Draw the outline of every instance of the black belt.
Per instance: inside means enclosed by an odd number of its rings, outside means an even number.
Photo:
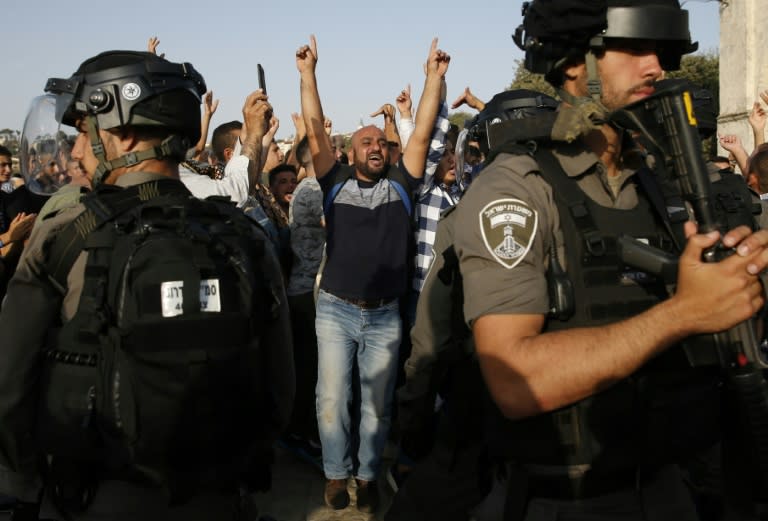
[[[385,305],[390,303],[396,299],[396,297],[385,298],[377,299],[359,299],[344,297],[337,295],[333,295],[341,300],[359,307],[363,309],[373,309],[382,307]]]
[[[640,473],[638,467],[625,470],[597,474],[589,471],[579,476],[556,476],[528,475],[528,497],[535,497],[566,500],[574,500],[590,498],[626,490],[635,490],[639,485]]]

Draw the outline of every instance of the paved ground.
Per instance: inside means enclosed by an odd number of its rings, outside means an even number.
[[[379,487],[382,507],[378,513],[374,515],[359,512],[356,507],[354,480],[350,480],[349,489],[351,500],[350,505],[345,509],[336,511],[325,506],[323,499],[325,480],[319,469],[305,462],[287,451],[277,448],[276,453],[276,460],[273,473],[273,486],[269,493],[257,495],[256,501],[261,513],[270,515],[278,521],[370,521],[383,519],[383,515],[391,499],[391,492],[385,483],[379,483]]]
[[[392,491],[383,479],[379,481],[381,504],[381,510],[373,515],[359,512],[355,505],[354,480],[350,480],[349,490],[351,498],[351,504],[344,510],[334,511],[324,505],[323,496],[325,480],[320,470],[287,451],[278,448],[276,454],[276,463],[274,467],[272,490],[266,494],[260,494],[255,498],[261,513],[270,515],[278,521],[377,521],[382,519],[392,498]],[[503,486],[499,485],[475,512],[474,521],[500,521],[500,515],[503,503]],[[385,450],[384,464],[385,468],[391,461],[390,455]]]

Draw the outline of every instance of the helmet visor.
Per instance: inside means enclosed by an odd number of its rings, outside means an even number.
[[[62,127],[56,118],[58,100],[56,96],[50,94],[37,97],[32,102],[24,123],[19,154],[20,169],[28,189],[37,194],[50,195],[71,181],[73,175],[79,174],[74,171],[80,168],[79,162],[71,160],[70,155],[77,133],[74,129]]]

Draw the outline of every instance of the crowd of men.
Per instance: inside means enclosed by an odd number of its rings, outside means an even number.
[[[257,519],[252,492],[269,489],[276,443],[320,468],[325,476],[324,503],[331,509],[355,508],[364,513],[380,513],[384,447],[395,445],[398,455],[386,477],[395,494],[385,520],[468,520],[496,482],[506,483],[503,520],[592,519],[759,519],[768,500],[768,389],[762,325],[768,245],[762,194],[768,191],[768,149],[764,143],[768,92],[760,93],[748,118],[755,137],[751,154],[735,136],[717,136],[729,157],[702,157],[701,141],[717,131],[711,95],[686,82],[662,81],[695,46],[678,0],[536,0],[526,4],[514,41],[526,52],[526,67],[550,81],[560,99],[529,90],[506,91],[482,102],[466,87],[450,107],[466,105],[479,112],[460,129],[448,122],[447,81],[451,57],[433,40],[426,55],[424,89],[415,109],[408,87],[371,116],[384,116],[383,125],[358,128],[348,143],[333,132],[316,77],[320,54],[314,35],[295,52],[302,112],[293,114],[294,142],[285,155],[274,140],[280,124],[263,89],[247,95],[240,120],[209,127],[219,104],[191,63],[172,63],[156,52],[160,41],[151,37],[147,51],[109,51],[90,58],[68,79],[51,78],[30,112],[45,125],[24,127],[17,175],[12,175],[12,152],[0,146],[0,353],[0,503],[17,519]]]

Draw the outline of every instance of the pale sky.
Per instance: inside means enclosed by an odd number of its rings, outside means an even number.
[[[264,65],[270,100],[281,123],[277,138],[287,138],[294,133],[290,113],[299,111],[299,80],[294,59],[296,49],[315,34],[318,41],[318,84],[325,114],[332,119],[335,132],[353,132],[362,118],[363,124],[383,124],[383,118],[370,119],[369,114],[390,101],[410,82],[415,104],[423,86],[423,67],[432,37],[439,37],[439,46],[453,57],[447,76],[449,102],[468,85],[479,98],[486,100],[512,82],[516,59],[523,57],[510,37],[521,21],[521,0],[407,0],[391,0],[377,4],[350,0],[294,1],[231,0],[216,2],[165,0],[133,0],[118,2],[86,0],[4,0],[2,63],[3,80],[0,86],[0,127],[21,130],[30,101],[41,93],[48,77],[68,78],[82,61],[102,51],[117,49],[146,50],[147,38],[157,35],[168,60],[191,62],[202,74],[220,104],[211,124],[211,131],[219,124],[242,117],[241,108],[246,95],[257,87],[256,63]],[[683,6],[690,11],[692,35],[702,50],[717,52],[719,41],[719,18],[717,1],[689,0]]]

